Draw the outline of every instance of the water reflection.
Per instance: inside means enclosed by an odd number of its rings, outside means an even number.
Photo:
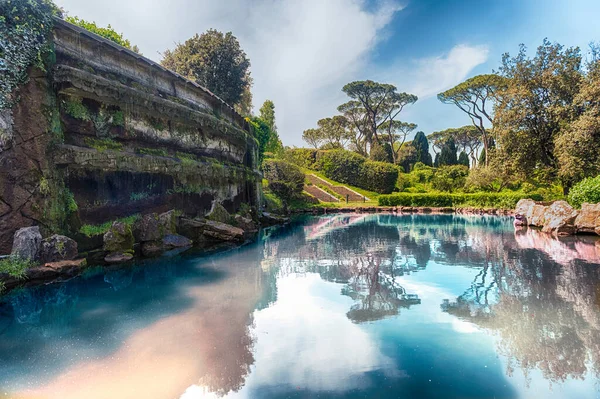
[[[22,290],[3,298],[0,307],[0,391],[16,397],[55,398],[195,398],[218,397],[266,398],[290,397],[473,398],[565,397],[596,398],[600,367],[600,263],[596,256],[596,239],[552,241],[534,230],[514,231],[510,218],[445,215],[345,215],[300,219],[292,225],[267,231],[257,244],[208,256],[189,254],[143,263],[127,269],[97,270],[67,283]],[[549,381],[559,388],[548,388]]]

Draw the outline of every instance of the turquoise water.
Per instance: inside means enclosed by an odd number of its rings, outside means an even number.
[[[142,263],[125,269],[93,270],[70,282],[15,291],[0,300],[0,393],[13,398],[472,398],[600,398],[600,246],[593,237],[554,240],[534,230],[515,231],[510,218],[439,215],[340,215],[300,219],[288,227],[269,230],[255,244],[210,255],[189,253]]]

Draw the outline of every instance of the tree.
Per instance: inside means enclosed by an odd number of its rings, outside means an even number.
[[[382,127],[386,132],[382,141],[389,146],[391,150],[391,163],[397,163],[399,154],[398,153],[405,142],[407,137],[417,126],[416,124],[391,120],[382,125]]]
[[[416,133],[416,134],[411,144],[415,149],[415,162],[421,162],[428,166],[432,166],[432,159],[431,155],[429,151],[429,144],[424,132],[420,131]]]
[[[276,132],[277,130],[275,119],[275,106],[272,100],[266,100],[263,104],[259,111],[259,117],[264,121],[265,121],[271,130],[271,131]]]
[[[585,178],[600,174],[600,53],[600,48],[592,44],[591,49],[592,57],[587,66],[587,74],[582,83],[581,88],[574,100],[574,105],[580,112],[573,123],[561,130],[555,142],[557,157],[559,164],[559,176],[568,187]]]
[[[204,86],[232,106],[241,102],[244,91],[251,86],[249,67],[250,63],[245,53],[241,48],[237,38],[230,32],[224,34],[216,30],[211,29],[201,35],[197,34],[182,44],[178,43],[174,50],[166,50],[163,55],[162,65],[167,68]]]
[[[484,146],[484,152],[488,151],[487,144],[488,132],[485,126],[486,123],[493,124],[493,115],[490,108],[497,96],[499,90],[506,86],[506,78],[495,74],[487,74],[473,77],[458,85],[442,93],[438,94],[438,99],[444,103],[455,105],[469,116],[473,124],[480,132]]]
[[[303,136],[302,137],[305,142],[316,149],[318,149],[323,141],[323,134],[321,130],[319,129],[308,129],[303,132]]]
[[[283,150],[283,146],[276,132],[271,131],[268,124],[259,117],[246,118],[250,125],[251,125],[252,131],[259,144],[259,160],[262,162],[265,152],[278,153]]]
[[[458,158],[458,165],[463,165],[469,167],[470,167],[470,164],[469,157],[465,151],[461,151]]]
[[[453,137],[449,137],[444,143],[441,150],[439,157],[438,166],[451,165],[455,165],[458,163],[456,146]]]
[[[527,58],[526,49],[522,44],[517,57],[504,54],[500,71],[508,83],[507,87],[500,92],[500,100],[497,106],[494,123],[498,139],[498,150],[505,161],[511,164],[515,170],[524,175],[532,175],[538,171],[546,170],[555,174],[559,169],[559,159],[556,149],[556,141],[565,128],[574,120],[579,111],[574,103],[583,81],[581,66],[582,59],[579,48],[565,48],[561,45],[544,40],[533,58]],[[568,190],[568,180],[562,183]]]
[[[401,166],[404,170],[404,172],[409,173],[413,165],[420,161],[418,159],[418,151],[413,144],[414,142],[406,143],[398,150],[397,155],[397,164]],[[429,161],[431,164],[431,156],[429,153]]]
[[[64,19],[70,23],[76,25],[100,36],[126,48],[140,54],[139,48],[135,45],[132,46],[129,40],[125,39],[122,34],[117,33],[111,26],[110,24],[105,28],[97,26],[95,22],[89,22],[85,20],[81,19],[76,16],[72,17],[68,16]]]
[[[379,143],[387,142],[393,149],[398,138],[402,136],[407,126],[395,120],[406,105],[415,103],[418,99],[415,95],[404,93],[398,93],[396,87],[390,84],[384,84],[367,80],[351,82],[344,86],[343,90],[352,100],[337,108],[353,125],[361,139],[360,147],[372,146],[374,142]]]
[[[449,134],[453,137],[458,148],[468,156],[467,159],[470,157],[473,167],[477,166],[477,156],[478,150],[482,144],[480,132],[474,125],[468,125],[458,128],[449,130]]]
[[[253,95],[251,89],[254,80],[250,77],[248,77],[248,82],[249,82],[247,86],[244,90],[241,97],[240,101],[233,106],[236,112],[243,116],[251,116],[253,107]]]

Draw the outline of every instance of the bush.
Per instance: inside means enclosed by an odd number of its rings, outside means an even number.
[[[487,208],[514,209],[519,199],[528,198],[538,201],[544,200],[542,196],[538,194],[512,193],[508,193],[482,193],[462,194],[440,193],[425,193],[421,194],[405,193],[379,196],[378,201],[380,206],[398,206],[421,207],[464,207],[468,206],[473,207]]]
[[[287,149],[284,153],[283,158],[288,162],[304,168],[311,169],[316,169],[317,155],[318,150],[314,149],[304,148],[295,148],[293,149]]]
[[[399,170],[396,166],[386,163],[370,161],[363,157],[353,152],[344,150],[334,150],[332,151],[321,151],[317,153],[317,165],[318,169],[322,170],[326,177],[335,181],[368,190],[386,194],[393,192],[398,178]]]
[[[592,178],[587,178],[581,181],[571,188],[568,197],[568,202],[573,206],[579,209],[584,202],[591,203],[600,203],[600,175]]]
[[[467,177],[469,173],[469,167],[462,165],[453,165],[451,166],[442,166],[436,169],[431,180],[432,186],[435,190],[446,191],[448,192],[463,188]]]
[[[263,161],[264,178],[268,180],[268,186],[270,190],[282,199],[287,201],[300,195],[303,191],[305,176],[299,168],[295,165],[284,161],[268,159],[268,160]]]
[[[8,257],[0,260],[0,273],[5,273],[14,278],[21,279],[25,277],[27,269],[35,265],[31,260],[30,260],[11,255]]]

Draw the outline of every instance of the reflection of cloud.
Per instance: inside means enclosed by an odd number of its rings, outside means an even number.
[[[355,377],[371,370],[388,369],[391,373],[395,368],[392,360],[382,354],[367,332],[347,319],[346,312],[351,301],[339,295],[340,285],[333,283],[325,282],[316,274],[307,274],[305,278],[298,278],[292,275],[281,277],[278,281],[278,300],[272,307],[255,313],[256,359],[256,367],[248,382],[251,390],[251,385],[282,385],[301,386],[316,391],[328,390],[343,391],[358,388],[363,380]],[[281,369],[280,364],[289,364],[294,366]]]

